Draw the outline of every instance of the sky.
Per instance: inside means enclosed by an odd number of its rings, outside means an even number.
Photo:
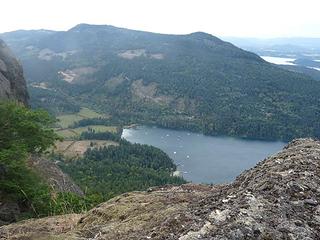
[[[4,32],[22,29],[38,29],[67,30],[80,23],[99,24],[104,24],[133,29],[153,32],[175,34],[185,34],[197,31],[203,31],[218,36],[253,37],[262,38],[285,37],[320,37],[320,0],[314,0],[2,0],[1,4],[0,25],[0,32]]]

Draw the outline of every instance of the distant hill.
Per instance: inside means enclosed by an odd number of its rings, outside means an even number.
[[[308,136],[320,136],[320,125],[318,121],[320,114],[319,94],[320,83],[302,74],[288,71],[266,62],[257,55],[238,48],[209,34],[200,32],[184,35],[167,35],[117,28],[112,26],[80,24],[68,31],[56,32],[42,30],[36,31],[21,31],[2,34],[1,38],[5,39],[21,60],[24,67],[31,94],[31,104],[35,107],[44,107],[56,114],[75,111],[81,106],[86,106],[105,113],[129,123],[155,124],[166,127],[199,131],[208,134],[238,136],[247,138],[288,140],[295,137]]]
[[[299,37],[277,38],[265,38],[267,39],[259,38],[252,38],[230,37],[224,37],[223,39],[232,43],[242,48],[250,50],[256,52],[257,49],[263,52],[274,52],[271,50],[275,50],[278,52],[287,53],[298,53],[302,54],[307,53],[314,53],[320,51],[320,38],[309,38]]]
[[[296,65],[280,65],[285,69],[291,71],[305,74],[309,76],[315,80],[320,80],[320,38],[275,38],[267,39],[247,38],[227,37],[223,39],[231,42],[237,46],[249,51],[251,51],[261,56],[269,56],[273,57],[290,58],[294,60],[292,62]]]

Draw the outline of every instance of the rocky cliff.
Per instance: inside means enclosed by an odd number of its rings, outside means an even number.
[[[122,195],[100,205],[83,215],[70,215],[27,221],[6,226],[0,228],[0,239],[111,239],[177,239],[181,240],[208,239],[224,240],[231,239],[259,239],[263,240],[276,239],[320,239],[320,142],[309,139],[294,140],[279,153],[264,160],[251,169],[244,172],[232,183],[227,185],[204,186],[188,184],[177,187],[173,186],[151,189],[146,192],[134,192]]]
[[[5,43],[0,39],[0,100],[9,99],[16,100],[23,103],[23,104],[27,105],[29,97],[27,91],[26,82],[23,76],[23,72],[22,67]]]

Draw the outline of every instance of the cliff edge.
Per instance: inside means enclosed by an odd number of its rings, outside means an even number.
[[[0,100],[16,100],[26,105],[28,104],[29,95],[28,95],[26,83],[25,79],[24,79],[22,67],[18,61],[14,56],[11,51],[8,47],[4,42],[4,41],[0,39]]]
[[[146,192],[133,192],[121,195],[102,204],[82,215],[62,216],[43,219],[31,220],[0,227],[0,239],[100,239],[176,239],[183,240],[206,239],[224,240],[231,239],[259,239],[263,240],[272,239],[320,239],[320,142],[310,139],[299,139],[291,142],[280,152],[263,160],[251,169],[243,172],[232,184],[208,186],[188,184],[180,186],[172,186],[150,189]]]

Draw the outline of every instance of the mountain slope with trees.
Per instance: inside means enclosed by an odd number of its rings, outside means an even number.
[[[295,137],[310,136],[320,136],[320,125],[318,121],[320,114],[320,104],[318,95],[320,88],[320,83],[302,74],[290,72],[268,63],[255,54],[240,49],[209,34],[198,32],[186,35],[168,35],[122,29],[111,26],[81,24],[67,31],[57,32],[43,31],[31,34],[27,31],[6,33],[1,35],[15,51],[23,63],[31,92],[31,104],[36,107],[44,107],[55,114],[75,111],[81,106],[86,106],[128,123],[154,124],[177,129],[186,129],[212,135],[227,135],[248,138],[289,140]]]
[[[53,161],[54,154],[53,147],[61,138],[53,128],[56,120],[44,110],[33,110],[27,107],[28,94],[21,66],[4,43],[0,40],[0,173],[0,226],[26,218],[80,212],[87,210],[104,200],[129,190],[144,190],[151,186],[172,183],[180,184],[186,182],[181,178],[173,177],[172,174],[176,167],[172,160],[165,153],[158,149],[150,146],[132,144],[120,139],[120,128],[117,133],[101,132],[95,133],[93,128],[87,127],[92,131],[80,135],[81,139],[103,139],[117,141],[120,146],[110,149],[112,154],[106,154],[110,151],[105,148],[99,150],[96,146],[92,146],[86,158],[77,161],[78,168],[70,169],[59,155],[59,159],[66,172],[70,172],[81,185],[77,186],[69,176],[62,172],[58,165],[59,161]],[[84,113],[96,116],[101,116],[88,109],[80,112],[85,119]],[[130,176],[131,184],[124,184],[127,176]],[[108,183],[109,188],[100,191],[104,183]],[[94,170],[90,169],[93,166],[97,166]],[[114,179],[112,175],[118,176]],[[72,115],[71,120],[75,120]]]

